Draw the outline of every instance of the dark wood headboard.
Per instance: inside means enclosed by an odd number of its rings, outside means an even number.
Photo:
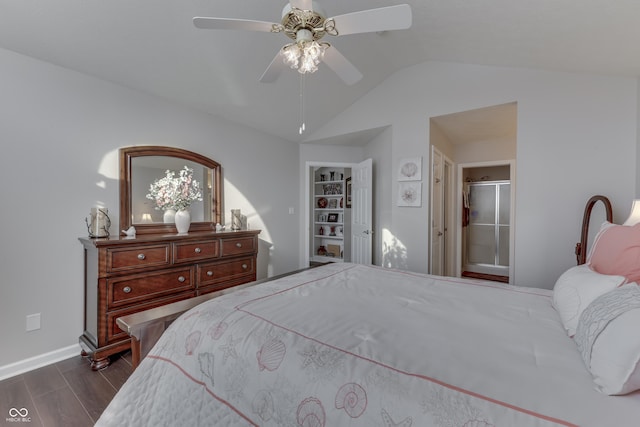
[[[606,215],[606,220],[612,223],[612,207],[608,198],[601,195],[595,195],[589,199],[585,207],[583,218],[581,236],[580,242],[576,244],[575,251],[577,263],[579,265],[584,264],[586,261],[588,237],[589,233],[589,227],[591,212],[596,203],[600,200],[605,205]]]

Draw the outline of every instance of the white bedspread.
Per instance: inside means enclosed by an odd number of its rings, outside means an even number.
[[[242,426],[246,425],[319,427],[323,426],[506,427],[549,426],[619,427],[640,425],[640,393],[613,397],[597,392],[573,341],[564,332],[547,290],[515,287],[488,282],[430,276],[359,265],[335,263],[248,288],[209,301],[189,311],[173,323],[104,412],[97,426]]]

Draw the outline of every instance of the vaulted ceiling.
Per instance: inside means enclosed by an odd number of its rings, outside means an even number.
[[[193,16],[214,16],[279,22],[286,0],[217,0],[213,1],[137,0],[0,0],[0,47],[168,99],[190,107],[205,111],[292,141],[302,141],[306,137],[298,135],[299,115],[299,74],[287,69],[275,83],[260,83],[258,79],[282,45],[290,41],[281,34],[197,29],[192,24]],[[640,43],[640,3],[636,0],[538,0],[534,1],[488,0],[478,1],[458,0],[318,0],[328,16],[404,3],[410,4],[413,12],[413,26],[407,30],[352,35],[330,38],[330,42],[363,73],[363,80],[349,87],[325,66],[305,79],[307,135],[321,126],[399,69],[430,60],[628,76],[640,76],[640,58],[637,47]]]

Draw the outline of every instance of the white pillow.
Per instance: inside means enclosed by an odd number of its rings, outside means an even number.
[[[618,287],[624,283],[626,279],[622,276],[604,275],[591,270],[587,264],[583,264],[569,269],[559,277],[554,287],[553,298],[553,306],[559,314],[564,327],[570,337],[575,334],[580,315],[585,308],[595,299],[599,296]]]
[[[599,391],[609,395],[622,395],[640,389],[640,335],[638,335],[638,326],[640,322],[640,288],[634,282],[600,296],[585,309],[580,318],[575,337],[575,341],[586,365],[593,377]]]

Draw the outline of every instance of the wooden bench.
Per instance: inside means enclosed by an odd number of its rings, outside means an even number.
[[[247,283],[218,291],[176,302],[117,318],[116,322],[119,328],[126,332],[131,338],[132,363],[135,370],[140,362],[149,352],[169,325],[182,314],[194,307],[204,302],[217,297],[268,281],[273,280],[293,274],[307,269],[302,269],[288,273]]]

